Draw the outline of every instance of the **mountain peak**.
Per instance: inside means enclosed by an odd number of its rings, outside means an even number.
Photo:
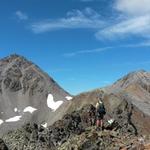
[[[9,128],[20,127],[20,125],[27,121],[28,122],[32,121],[33,120],[32,115],[32,110],[36,110],[34,114],[34,121],[37,122],[41,122],[39,123],[45,122],[48,124],[52,123],[63,115],[63,112],[57,112],[57,113],[56,117],[51,117],[49,116],[53,116],[54,111],[53,110],[54,106],[60,102],[61,102],[61,107],[65,107],[63,110],[67,109],[66,105],[68,105],[68,101],[66,97],[71,95],[68,93],[61,87],[56,83],[54,79],[47,74],[35,64],[28,60],[22,56],[16,54],[12,54],[12,55],[6,57],[0,60],[0,107],[0,118],[3,122],[3,126],[7,126],[4,121],[14,117],[20,118],[15,121],[16,125],[13,124],[13,122],[8,125],[10,125]],[[27,109],[29,110],[31,107],[30,116],[26,116],[27,114],[22,112]],[[6,131],[2,131],[0,127],[0,134],[7,131],[8,127],[6,127]],[[48,99],[48,95],[52,94],[52,99]],[[58,107],[57,107],[58,110],[60,108]],[[3,112],[2,116],[1,112]],[[56,109],[54,110],[57,111]]]
[[[150,85],[150,73],[144,70],[137,70],[139,71],[135,71],[128,74],[114,83],[113,87],[120,88],[118,87],[123,88],[127,88],[129,86],[134,84],[135,86],[135,84],[142,85]]]
[[[18,54],[14,53],[15,54],[12,54],[8,57],[13,58],[22,57],[24,57]]]
[[[20,55],[16,54],[12,54],[8,56],[3,58],[3,59],[0,60],[3,61],[10,62],[20,60],[28,61],[26,58]]]
[[[127,76],[135,76],[136,75],[148,73],[146,70],[141,69],[141,70],[134,71],[128,74]]]
[[[135,71],[128,74],[124,77],[122,78],[124,79],[133,80],[137,80],[135,81],[139,80],[143,80],[145,78],[150,77],[150,73],[144,70],[137,70],[139,71]]]

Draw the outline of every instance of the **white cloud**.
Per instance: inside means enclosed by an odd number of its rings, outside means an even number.
[[[150,12],[150,0],[116,0],[115,7],[117,10],[129,15],[133,15],[137,16],[138,15],[142,15],[149,14]]]
[[[134,17],[130,19],[129,18],[116,24],[112,25],[111,26],[104,29],[96,33],[96,37],[99,39],[106,37],[105,38],[113,39],[111,38],[116,38],[120,37],[125,38],[126,36],[133,35],[145,37],[149,37],[150,33],[150,15],[143,15],[145,16],[135,17]]]
[[[78,10],[74,10],[70,12],[67,13],[66,17],[57,19],[55,20],[47,20],[39,22],[33,23],[31,26],[32,31],[35,33],[40,33],[50,31],[62,29],[70,29],[83,28],[96,29],[100,29],[104,24],[104,22],[99,18],[101,18],[99,14],[97,12],[90,8],[87,8],[82,11]]]
[[[19,20],[28,20],[28,18],[27,14],[24,13],[20,11],[16,11],[15,14]]]
[[[101,48],[93,49],[86,50],[82,50],[68,53],[62,54],[66,57],[72,57],[77,55],[86,54],[93,53],[97,53],[101,52],[106,51],[113,48],[114,47],[105,47]]]
[[[52,19],[49,19],[43,20],[39,22],[35,22],[30,25],[30,29],[35,33],[39,33],[48,32],[56,30],[69,29],[93,29],[93,31],[97,39],[102,40],[111,39],[109,40],[115,39],[126,38],[129,36],[133,36],[141,37],[146,39],[150,39],[150,0],[113,0],[115,1],[112,5],[112,9],[113,9],[117,12],[117,16],[112,14],[111,19],[107,20],[103,20],[100,14],[94,10],[90,8],[86,8],[83,10],[73,10],[67,13],[65,17],[60,18],[51,20]],[[90,53],[102,51],[101,50],[97,49],[93,51],[89,50],[74,52],[65,54],[65,56],[72,56],[80,54]],[[79,0],[82,1],[93,1],[91,0]]]
[[[147,38],[149,39],[150,37],[150,0],[116,0],[115,4],[114,5],[115,10],[119,11],[118,17],[113,19],[113,22],[116,22],[109,25],[109,26],[104,28],[103,30],[100,30],[94,35],[100,40],[104,38],[111,39],[125,38],[129,36],[135,36]]]
[[[142,43],[127,44],[123,45],[113,46],[103,47],[95,49],[85,50],[77,51],[63,54],[63,56],[68,57],[74,57],[75,56],[85,54],[83,55],[87,54],[98,53],[111,50],[113,49],[124,48],[131,48],[146,47],[150,47],[150,41],[148,40],[149,41],[140,42]]]

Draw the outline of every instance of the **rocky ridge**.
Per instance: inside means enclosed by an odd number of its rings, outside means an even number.
[[[150,124],[146,123],[150,121],[150,94],[148,89],[150,84],[150,73],[142,70],[143,71],[138,71],[131,73],[120,79],[116,82],[110,86],[98,89],[88,92],[82,93],[74,97],[70,106],[67,112],[71,112],[72,110],[76,110],[80,109],[87,104],[90,104],[95,105],[97,101],[99,96],[102,95],[104,98],[104,103],[106,107],[107,111],[110,115],[114,113],[114,110],[119,106],[126,108],[125,106],[131,106],[127,108],[130,110],[130,120],[135,126],[138,132],[142,134],[149,134],[150,132]],[[119,111],[116,113],[120,113],[120,109]]]
[[[28,150],[28,149],[32,150],[36,149],[41,150],[39,149],[48,150],[105,150],[103,149],[110,150],[120,150],[124,148],[128,148],[130,150],[138,150],[134,148],[139,148],[139,146],[144,147],[144,144],[149,140],[150,136],[142,137],[137,135],[133,126],[128,119],[125,119],[124,123],[120,120],[115,119],[113,123],[108,123],[107,116],[106,114],[105,121],[104,127],[106,128],[102,131],[96,130],[95,123],[95,107],[92,105],[87,105],[80,110],[72,112],[71,114],[67,114],[60,120],[56,122],[51,126],[47,128],[43,128],[43,127],[36,124],[29,124],[31,123],[25,125],[21,128],[15,131],[12,131],[7,134],[3,136],[3,139],[8,148],[12,150],[18,149]],[[121,115],[127,118],[126,114],[122,113]],[[125,126],[121,125],[125,124]]]

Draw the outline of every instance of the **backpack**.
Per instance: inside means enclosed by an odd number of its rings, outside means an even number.
[[[104,114],[105,116],[106,112],[105,109],[104,104],[102,104],[100,103],[97,111],[99,112],[97,113]]]

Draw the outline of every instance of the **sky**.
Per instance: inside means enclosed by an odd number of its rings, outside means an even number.
[[[126,74],[130,72],[142,69],[149,71],[150,69],[150,0],[12,0],[0,0],[0,58],[16,53],[25,57],[38,65],[43,70],[49,74],[55,80],[67,91],[74,95],[86,91],[109,85]]]

